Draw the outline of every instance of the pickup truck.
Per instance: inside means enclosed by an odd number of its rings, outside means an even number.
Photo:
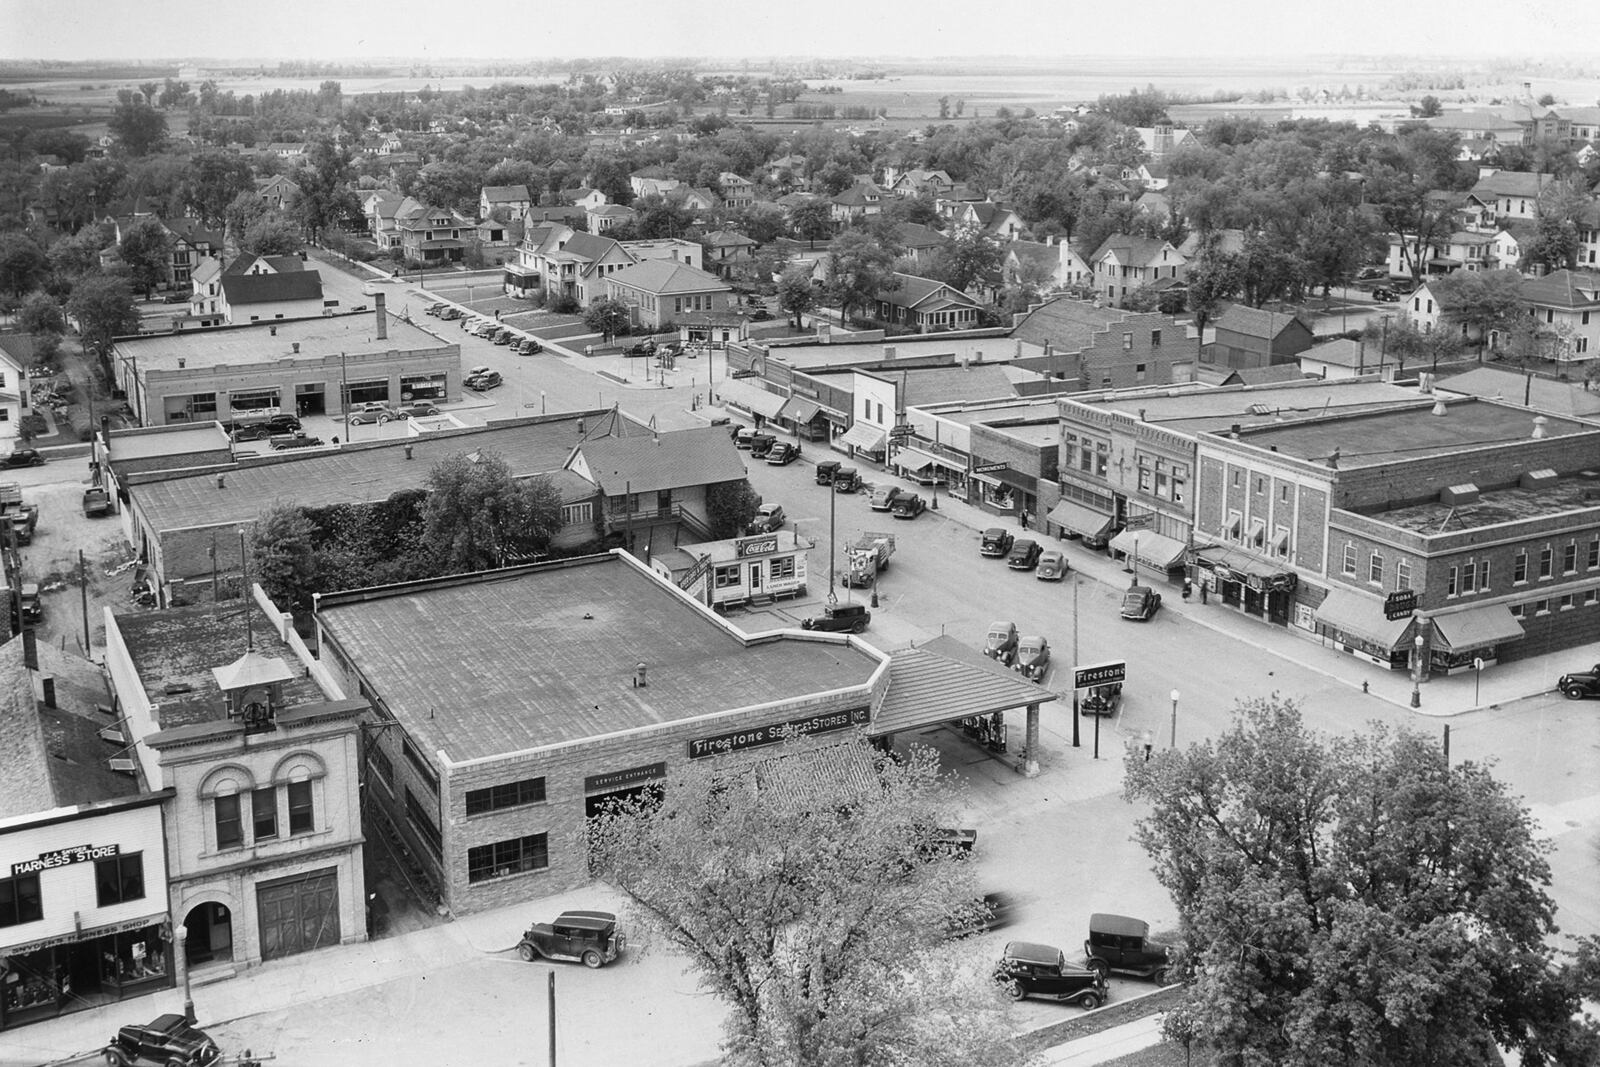
[[[887,568],[895,549],[895,538],[892,534],[868,531],[846,548],[846,570],[840,583],[848,587],[864,587],[872,584],[877,573]]]
[[[110,513],[110,503],[108,491],[101,487],[93,487],[83,490],[82,503],[83,514],[87,517],[102,517]]]
[[[20,545],[30,544],[39,519],[39,505],[23,503],[21,486],[16,483],[7,483],[0,486],[0,521],[5,521],[11,524],[16,543]]]

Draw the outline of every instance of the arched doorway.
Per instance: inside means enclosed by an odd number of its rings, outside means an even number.
[[[194,966],[233,961],[233,935],[231,910],[221,902],[208,901],[194,906],[184,919],[184,926],[187,931],[185,949],[188,965]]]

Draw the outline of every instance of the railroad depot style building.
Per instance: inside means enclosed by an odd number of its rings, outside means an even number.
[[[348,700],[295,633],[289,617],[278,612],[257,585],[248,598],[214,605],[119,615],[107,608],[105,666],[115,698],[116,724],[144,782],[172,794],[161,812],[168,865],[147,875],[154,884],[159,875],[174,923],[185,929],[187,958],[193,968],[227,969],[366,938],[366,890],[358,783],[359,723],[367,711],[366,700]]]
[[[228,422],[239,415],[286,413],[301,415],[340,415],[352,405],[371,402],[397,404],[414,400],[447,401],[461,397],[460,347],[386,313],[381,293],[374,313],[296,319],[178,333],[117,339],[113,354],[115,377],[136,417],[145,426],[214,421]]]
[[[1199,435],[1194,533],[1197,561],[1207,581],[1223,601],[1386,668],[1408,669],[1421,657],[1423,672],[1460,670],[1596,641],[1600,630],[1600,426],[1491,400],[1423,397],[1408,404]],[[1384,598],[1407,589],[1418,595],[1415,616],[1386,619]]]
[[[753,767],[780,752],[772,747],[787,734],[802,735],[802,747],[824,746],[857,732],[878,737],[969,717],[1027,708],[1036,750],[1039,707],[1054,695],[987,661],[980,665],[924,648],[890,655],[849,636],[789,630],[747,635],[620,550],[611,554],[319,597],[316,616],[322,658],[344,690],[370,699],[375,717],[364,765],[367,798],[385,811],[451,911],[466,913],[572,888],[590,879],[580,830],[608,799],[671,783],[679,769],[706,759]]]

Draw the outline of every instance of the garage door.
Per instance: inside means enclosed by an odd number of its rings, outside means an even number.
[[[262,960],[273,959],[336,944],[340,942],[339,905],[336,869],[331,868],[258,885],[258,905]]]

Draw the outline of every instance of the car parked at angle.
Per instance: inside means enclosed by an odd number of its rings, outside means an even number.
[[[1015,659],[1018,642],[1018,632],[1014,622],[1001,620],[991,623],[986,634],[984,650],[985,655],[1000,662],[1004,666],[1011,666]]]
[[[631,345],[624,349],[623,354],[632,357],[648,357],[654,355],[657,347],[655,341],[649,337]]]
[[[1565,674],[1560,677],[1557,683],[1557,689],[1569,699],[1577,700],[1600,695],[1600,663],[1587,670]]]
[[[1155,615],[1161,604],[1161,595],[1149,587],[1141,585],[1130,586],[1124,593],[1120,615],[1125,619],[1140,621],[1146,621]]]
[[[1070,571],[1070,566],[1065,553],[1058,549],[1046,549],[1040,553],[1035,576],[1038,580],[1047,581],[1061,581]]]
[[[1112,914],[1095,913],[1090,916],[1089,934],[1084,944],[1087,966],[1103,978],[1109,973],[1114,972],[1150,978],[1160,985],[1167,985],[1172,959],[1172,945],[1150,936],[1149,925],[1145,920]]]
[[[893,502],[890,509],[893,517],[897,519],[914,519],[926,510],[926,503],[919,494],[900,494]]]
[[[1062,950],[1053,946],[1030,942],[1012,941],[1006,945],[1001,959],[996,966],[993,977],[1008,997],[1019,1001],[1027,997],[1059,1000],[1077,1004],[1087,1009],[1097,1008],[1107,1000],[1108,991],[1104,977],[1094,970],[1069,964]]]
[[[748,528],[750,534],[757,534],[773,532],[782,528],[786,523],[786,517],[782,504],[761,504]]]
[[[841,462],[830,459],[818,461],[815,466],[814,475],[815,485],[832,485],[836,474],[841,469]]]
[[[753,459],[765,459],[777,441],[776,435],[758,432],[752,436],[750,444],[751,455]]]
[[[437,314],[442,320],[449,321],[459,320],[465,317],[465,313],[462,309],[449,305],[445,305]]]
[[[609,912],[573,910],[560,913],[551,923],[534,923],[524,934],[518,945],[518,954],[523,961],[532,962],[542,959],[580,962],[593,970],[613,961],[625,950],[625,937],[619,930],[617,916]]]
[[[1092,687],[1080,702],[1080,712],[1084,714],[1109,717],[1115,714],[1121,705],[1123,684],[1119,682]]]
[[[540,341],[531,337],[524,337],[514,343],[512,350],[515,354],[524,356],[537,354],[543,351],[544,347]]]
[[[1037,565],[1043,548],[1035,541],[1031,539],[1022,539],[1015,542],[1007,558],[1007,564],[1010,569],[1017,570],[1033,570]]]
[[[101,1052],[105,1062],[113,1067],[127,1067],[152,1063],[168,1067],[201,1067],[220,1062],[222,1054],[215,1041],[204,1032],[189,1024],[185,1016],[173,1013],[160,1015],[150,1023],[122,1026]]]
[[[869,508],[876,511],[890,511],[895,501],[901,496],[903,491],[897,486],[884,485],[875,487],[868,498]]]
[[[751,426],[737,425],[729,432],[736,449],[747,450],[751,448],[756,432]]]
[[[1014,536],[1004,528],[994,527],[983,531],[980,541],[980,555],[990,558],[1001,558],[1009,555],[1014,541]]]
[[[1011,923],[1014,902],[1009,895],[1001,892],[990,892],[977,899],[967,902],[947,916],[944,927],[945,936],[952,939],[965,937],[1003,928]]]
[[[828,632],[847,632],[855,634],[863,633],[867,629],[872,615],[865,605],[853,603],[842,604],[836,603],[825,606],[822,615],[803,619],[801,625],[801,629]]]
[[[428,315],[438,317],[449,305],[441,301],[428,304],[423,311]]]
[[[863,484],[859,472],[855,467],[842,466],[835,472],[833,484],[835,491],[841,493],[854,493],[860,490]]]
[[[1042,683],[1047,673],[1051,659],[1051,649],[1047,639],[1040,635],[1025,635],[1019,638],[1015,662],[1016,669],[1026,678],[1031,681]]]
[[[780,466],[788,464],[798,458],[801,451],[801,447],[798,442],[779,441],[772,445],[766,456],[767,464]]]

